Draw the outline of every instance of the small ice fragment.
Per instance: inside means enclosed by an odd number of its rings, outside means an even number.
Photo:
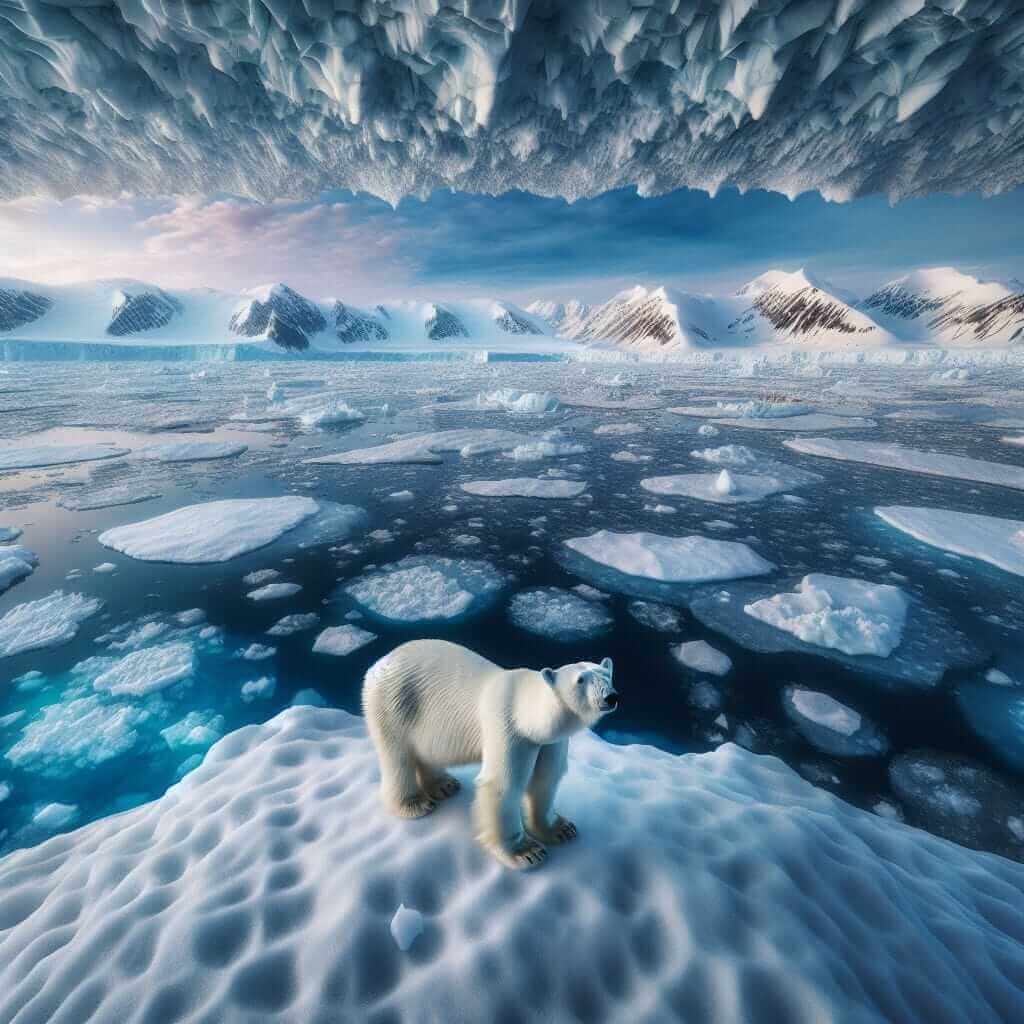
[[[41,827],[51,831],[58,831],[66,826],[78,816],[78,807],[74,805],[55,802],[46,805],[39,809],[33,816],[33,822]]]
[[[420,912],[400,904],[390,924],[390,930],[396,944],[401,951],[407,951],[423,930],[423,919]]]
[[[705,641],[700,640],[681,643],[671,648],[671,653],[680,663],[694,671],[720,676],[728,674],[732,667],[732,660],[724,653],[714,648]]]
[[[352,625],[343,625],[324,629],[318,636],[313,646],[313,652],[342,657],[352,653],[375,640],[378,636],[371,632]]]

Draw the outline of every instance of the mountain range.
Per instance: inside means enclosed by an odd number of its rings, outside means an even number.
[[[730,295],[701,295],[669,287],[629,289],[594,307],[580,301],[538,301],[525,306],[484,298],[439,302],[404,301],[361,308],[336,299],[314,300],[281,283],[233,293],[209,289],[171,290],[136,281],[120,280],[56,286],[0,279],[0,336],[22,340],[170,344],[253,343],[294,353],[359,348],[461,345],[556,346],[611,345],[645,352],[784,344],[829,349],[914,345],[999,347],[1024,343],[1024,288],[1018,280],[1006,284],[982,281],[949,267],[915,271],[888,283],[861,300],[804,271],[764,273]]]

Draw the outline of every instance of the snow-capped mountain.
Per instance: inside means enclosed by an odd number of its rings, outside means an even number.
[[[1024,338],[1024,283],[1013,281],[1006,283],[981,280],[950,267],[940,267],[918,270],[889,282],[866,299],[862,307],[903,338],[917,340],[940,339],[948,345],[986,344],[993,345],[1012,344]]]
[[[263,338],[274,342],[285,349],[304,350],[308,348],[312,337],[323,332],[327,326],[327,320],[316,304],[300,295],[286,285],[278,283],[252,290],[251,295],[233,314],[229,323],[229,331],[247,338]]]
[[[528,313],[546,323],[557,333],[563,336],[572,337],[593,309],[591,305],[577,300],[571,300],[563,303],[552,301],[536,301],[524,307]]]

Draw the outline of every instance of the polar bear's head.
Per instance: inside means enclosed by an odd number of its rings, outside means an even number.
[[[555,691],[563,703],[589,728],[606,714],[616,709],[618,705],[618,695],[613,685],[613,664],[611,659],[606,657],[601,663],[581,662],[564,666],[558,669],[544,668],[540,674]]]

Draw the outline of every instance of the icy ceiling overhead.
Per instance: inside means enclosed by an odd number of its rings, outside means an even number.
[[[215,0],[209,3],[151,0],[39,2],[7,0],[0,5],[0,195],[231,192],[262,198],[312,195],[330,186],[364,190],[391,200],[443,186],[492,193],[514,188],[572,199],[632,183],[648,194],[680,187],[763,187],[792,194],[813,188],[838,199],[879,190],[897,198],[941,189],[999,191],[1024,182],[1024,7],[1019,0],[649,0],[379,0]]]

